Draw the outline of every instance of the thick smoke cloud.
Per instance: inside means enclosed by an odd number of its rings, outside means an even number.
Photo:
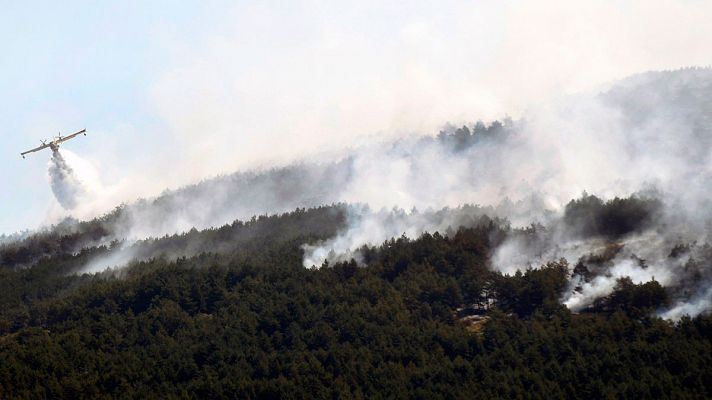
[[[622,82],[603,94],[571,98],[543,109],[532,110],[522,121],[488,129],[481,127],[470,128],[475,134],[463,139],[477,142],[468,147],[457,144],[458,132],[449,147],[436,140],[402,141],[393,147],[361,152],[354,156],[354,172],[352,181],[345,184],[343,199],[347,201],[362,201],[378,207],[444,207],[467,203],[494,205],[506,201],[531,203],[531,207],[508,216],[515,225],[526,225],[532,222],[545,222],[548,211],[558,213],[568,201],[586,191],[608,198],[646,191],[656,191],[667,199],[667,217],[680,217],[703,232],[710,184],[710,126],[705,124],[712,111],[703,96],[709,95],[712,72],[708,70],[690,70],[677,73],[644,74]]]
[[[674,307],[661,313],[660,316],[663,318],[677,320],[685,315],[694,316],[704,312],[709,312],[712,308],[712,286],[709,286],[705,289],[701,289],[699,293],[695,293],[694,297],[688,300],[678,301]]]
[[[421,213],[415,208],[408,211],[397,209],[373,211],[366,205],[360,205],[349,209],[347,228],[339,235],[323,243],[313,244],[304,244],[303,249],[305,254],[303,264],[306,268],[319,267],[326,261],[333,263],[347,261],[353,258],[358,262],[362,262],[358,247],[368,244],[379,244],[389,239],[403,235],[412,238],[418,237],[424,233],[438,231],[444,234],[453,233],[460,227],[470,227],[492,221],[503,222],[496,219],[496,215],[505,215],[506,211],[501,208],[488,207],[484,208],[470,205],[464,205],[453,209],[447,208],[436,211],[429,210]]]
[[[223,176],[170,192],[153,200],[130,205],[125,222],[126,235],[139,238],[219,225],[258,214],[284,212],[292,209],[336,202],[365,203],[375,210],[394,207],[423,210],[471,204],[489,205],[518,204],[507,216],[515,225],[526,225],[534,221],[546,222],[552,212],[560,211],[565,203],[586,191],[609,199],[656,187],[663,191],[669,204],[668,212],[690,217],[707,203],[711,163],[707,150],[712,139],[704,119],[712,112],[705,96],[710,96],[711,70],[689,70],[680,72],[644,74],[621,82],[602,95],[580,96],[531,111],[520,121],[490,126],[469,126],[470,138],[447,140],[431,137],[410,137],[391,143],[378,143],[288,166]],[[696,217],[687,222],[699,225],[706,219]],[[456,133],[455,127],[446,127],[445,132]]]
[[[192,30],[170,40],[169,67],[151,87],[150,100],[156,115],[166,123],[180,148],[173,163],[190,181],[272,160],[285,161],[354,141],[355,137],[376,134],[393,137],[406,132],[431,133],[448,120],[459,123],[477,118],[489,120],[508,114],[518,118],[532,105],[560,96],[590,90],[600,84],[638,72],[712,63],[707,37],[712,37],[712,3],[703,1],[637,0],[602,2],[559,0],[518,0],[499,2],[443,1],[402,3],[350,1],[334,3],[295,2],[289,8],[281,4],[238,2],[201,35]]]
[[[499,247],[493,256],[492,267],[506,273],[539,265],[563,257],[575,262],[614,243],[621,249],[616,256],[599,266],[593,278],[586,280],[572,272],[571,289],[561,300],[573,310],[580,310],[612,292],[618,278],[629,277],[636,284],[655,279],[665,286],[688,286],[676,308],[661,314],[675,319],[684,310],[701,312],[709,302],[707,289],[712,281],[706,278],[694,283],[681,281],[691,275],[683,272],[686,260],[669,257],[669,252],[677,243],[710,242],[710,189],[712,185],[712,157],[709,151],[712,139],[712,109],[707,99],[712,93],[712,72],[694,69],[675,73],[642,74],[619,83],[600,95],[569,98],[546,109],[531,110],[526,119],[504,129],[503,139],[482,143],[460,151],[450,151],[439,154],[434,143],[422,143],[385,155],[368,155],[362,169],[370,172],[365,177],[370,183],[355,186],[368,198],[369,192],[362,187],[387,188],[378,193],[405,202],[418,200],[432,206],[434,198],[447,206],[454,195],[459,200],[466,198],[477,204],[495,204],[506,199],[530,206],[506,215],[519,227],[531,223],[544,223],[547,233],[533,241],[514,235]],[[641,232],[612,237],[601,234],[593,238],[581,238],[574,233],[581,227],[567,225],[563,218],[563,205],[586,189],[609,198],[637,193],[662,199],[663,207],[652,217],[654,221]],[[426,231],[442,231],[443,223],[395,213],[381,212],[353,216],[351,225],[339,236],[319,245],[306,245],[305,266],[320,265],[325,260],[337,261],[350,257],[358,258],[357,248],[365,243],[374,245],[399,234],[416,235]],[[712,269],[705,263],[701,267],[703,277]]]
[[[711,124],[712,69],[690,69],[679,71],[641,74],[616,83],[600,93],[582,94],[530,109],[522,119],[457,128],[449,125],[439,137],[409,137],[390,143],[374,144],[284,167],[223,176],[127,206],[115,223],[115,238],[137,239],[220,225],[257,214],[273,213],[337,202],[366,205],[352,208],[347,225],[339,235],[322,243],[305,243],[305,267],[359,257],[358,249],[365,244],[377,245],[390,238],[404,234],[413,238],[424,232],[447,232],[473,223],[483,214],[508,219],[515,228],[541,223],[542,234],[526,241],[514,233],[492,256],[492,268],[508,273],[564,257],[574,266],[580,260],[592,273],[586,278],[571,270],[571,286],[561,301],[576,311],[613,291],[617,278],[627,276],[637,283],[654,279],[669,287],[676,288],[675,307],[660,313],[675,319],[682,310],[705,311],[709,269],[706,256],[668,257],[671,250],[677,243],[709,243],[710,211],[709,189],[712,185]],[[636,194],[642,198],[656,198],[662,203],[646,226],[612,237],[604,232],[586,237],[567,221],[564,206],[585,191],[608,199]],[[586,261],[614,244],[620,250],[599,264]],[[695,283],[686,282],[692,273],[680,273],[693,258],[702,277]],[[484,207],[459,207],[464,204],[476,204]]]
[[[140,47],[157,62],[149,76],[137,77],[128,110],[115,108],[108,96],[103,104],[91,104],[91,99],[74,96],[66,106],[74,110],[111,109],[113,117],[93,124],[102,139],[88,142],[91,156],[103,163],[101,171],[111,190],[102,193],[102,206],[82,214],[82,218],[100,215],[119,203],[158,195],[165,187],[174,188],[226,172],[291,161],[328,149],[340,148],[366,135],[397,137],[405,133],[432,133],[445,121],[462,122],[480,118],[490,120],[509,114],[518,119],[530,105],[559,96],[591,89],[599,84],[640,71],[712,64],[707,37],[712,36],[712,2],[671,0],[599,2],[551,0],[541,1],[474,2],[457,0],[436,3],[414,2],[410,4],[352,1],[333,3],[297,2],[286,8],[280,3],[236,2],[227,7],[195,7],[195,23],[177,27],[169,17],[157,24],[141,18],[140,25],[151,29],[135,33],[136,24],[126,23],[130,36],[143,38]],[[52,126],[83,124],[81,115],[66,112],[65,107],[49,107],[42,112],[47,123],[36,126],[36,116],[25,106],[25,125],[35,126],[32,137]],[[27,227],[26,216],[7,219],[5,226]],[[145,56],[132,61],[136,71],[145,71]],[[114,63],[119,74],[127,70],[125,63]],[[84,79],[82,67],[74,71],[76,79]],[[54,213],[48,220],[57,221],[66,214]],[[127,13],[128,22],[142,13]],[[99,81],[87,83],[97,87],[109,82]],[[19,181],[31,179],[31,175],[21,175]]]

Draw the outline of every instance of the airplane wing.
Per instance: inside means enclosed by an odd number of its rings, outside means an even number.
[[[24,157],[24,155],[44,149],[50,147],[49,144],[44,144],[36,148],[26,151],[20,154]]]
[[[86,136],[86,129],[84,129],[82,130],[67,136],[61,138],[56,141],[57,144],[67,141],[81,134],[85,134]]]

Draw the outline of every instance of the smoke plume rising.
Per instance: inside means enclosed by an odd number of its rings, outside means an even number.
[[[563,257],[572,265],[570,288],[562,296],[562,302],[574,310],[582,310],[612,291],[618,278],[628,276],[637,284],[654,279],[672,290],[675,306],[659,313],[676,319],[679,310],[706,311],[712,259],[702,250],[711,237],[709,189],[712,185],[711,122],[712,69],[695,69],[639,74],[616,83],[600,93],[584,93],[530,109],[521,119],[461,126],[446,126],[439,136],[411,136],[389,143],[372,144],[312,160],[281,167],[222,176],[126,206],[112,221],[112,233],[106,240],[138,239],[223,225],[237,219],[338,202],[365,205],[350,207],[346,226],[334,237],[323,242],[304,244],[304,266],[310,267],[359,257],[359,248],[366,244],[377,245],[394,236],[416,237],[424,232],[446,233],[473,224],[483,215],[507,219],[514,230],[492,254],[491,267],[507,274]],[[600,204],[584,195],[581,204],[566,205],[586,191],[600,197]],[[536,235],[521,235],[515,228],[537,225]],[[700,244],[682,256],[674,250],[677,245]],[[580,218],[579,211],[608,222],[610,217],[621,223],[598,222]],[[618,208],[630,211],[635,224],[615,213]],[[634,198],[618,205],[616,198]],[[114,263],[97,261],[102,268]]]
[[[712,159],[710,155],[712,110],[708,101],[712,80],[711,70],[692,70],[673,73],[642,74],[621,82],[597,96],[581,95],[528,113],[526,118],[513,124],[506,124],[496,140],[482,140],[483,126],[471,129],[480,133],[479,144],[452,151],[433,143],[423,142],[384,154],[368,155],[359,171],[366,171],[356,188],[363,198],[370,194],[366,188],[372,188],[384,198],[396,199],[406,205],[446,206],[467,199],[476,204],[492,204],[514,200],[520,209],[500,214],[518,226],[543,222],[544,230],[533,238],[511,235],[493,254],[492,267],[506,273],[538,266],[563,257],[591,269],[585,278],[571,270],[571,288],[561,299],[571,310],[580,310],[612,292],[618,278],[629,277],[635,284],[654,280],[674,289],[678,305],[672,310],[661,310],[661,315],[677,318],[683,310],[699,313],[709,304],[710,257],[694,254],[681,258],[668,256],[678,243],[709,243],[711,222],[709,190],[712,185]],[[426,231],[444,231],[442,221],[421,218],[415,213],[383,212],[377,213],[363,212],[350,218],[351,223],[339,236],[318,245],[305,245],[305,266],[320,265],[325,261],[338,261],[352,257],[358,260],[358,248],[365,243],[375,245],[400,234],[416,236]],[[633,216],[609,216],[601,220],[597,229],[582,236],[585,221],[568,221],[575,210],[563,206],[586,189],[609,200],[638,193],[640,204],[660,204],[648,210],[629,210],[631,204],[623,202],[613,204],[631,212]],[[597,265],[587,261],[602,248],[614,245],[619,249],[614,256]],[[464,128],[451,132],[454,139],[471,140],[470,129]],[[638,219],[641,225],[628,229],[625,218]],[[687,266],[691,259],[697,263],[693,273]],[[467,225],[456,220],[449,223],[449,227]],[[691,277],[695,273],[703,278],[695,281]]]

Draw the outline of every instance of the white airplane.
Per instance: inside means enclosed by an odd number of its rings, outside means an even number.
[[[24,159],[26,154],[42,150],[49,147],[54,151],[58,150],[60,144],[82,134],[86,135],[86,129],[82,129],[84,130],[79,131],[68,136],[64,136],[58,135],[55,139],[48,143],[44,140],[41,139],[42,145],[36,148],[21,153],[21,155]]]

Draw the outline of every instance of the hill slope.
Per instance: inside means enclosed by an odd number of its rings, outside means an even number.
[[[520,120],[446,128],[436,137],[413,138],[354,150],[340,160],[304,163],[261,172],[239,173],[206,181],[117,209],[92,221],[66,221],[48,229],[0,241],[0,398],[517,398],[712,398],[712,239],[709,197],[712,177],[711,130],[712,71],[706,68],[638,75],[616,83],[608,90]]]

